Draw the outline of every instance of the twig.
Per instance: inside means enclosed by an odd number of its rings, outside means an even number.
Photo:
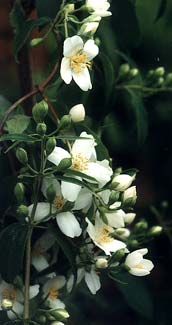
[[[54,67],[52,71],[45,81],[40,85],[36,87],[30,92],[19,99],[11,106],[9,108],[6,112],[2,121],[0,124],[0,135],[2,134],[3,128],[4,125],[6,121],[11,114],[15,109],[16,107],[29,98],[40,92],[39,88],[44,90],[51,80],[52,80],[56,73],[58,69],[59,65],[59,63],[57,62]]]

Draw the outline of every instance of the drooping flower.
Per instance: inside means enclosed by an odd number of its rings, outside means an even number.
[[[46,303],[49,308],[58,309],[64,309],[65,307],[64,303],[58,298],[59,296],[59,290],[65,286],[66,282],[66,280],[64,276],[57,276],[53,278],[48,280],[43,286],[43,298],[46,299]]]
[[[123,192],[123,197],[122,195],[123,201],[124,203],[131,204],[135,204],[137,198],[136,187],[137,186],[134,186],[130,187]]]
[[[88,225],[87,230],[88,234],[95,244],[97,246],[103,250],[106,254],[107,255],[111,255],[111,252],[115,252],[121,249],[126,247],[126,245],[124,242],[117,240],[112,237],[112,233],[114,232],[114,229],[110,226],[104,223],[100,218],[96,216],[95,221],[95,225],[93,225],[86,217],[86,221]]]
[[[106,17],[111,15],[113,14],[109,11],[108,10],[110,6],[109,2],[106,0],[88,0],[86,1],[86,5],[90,11],[91,9],[95,15],[102,17]]]
[[[60,68],[61,77],[66,84],[70,84],[73,78],[76,83],[83,91],[87,91],[88,89],[92,89],[92,86],[90,76],[88,69],[91,65],[92,59],[98,55],[99,50],[97,46],[94,42],[94,40],[88,40],[84,45],[82,38],[76,35],[66,39],[64,42],[63,54],[64,56],[61,63],[61,70]]]
[[[12,320],[16,319],[16,314],[20,316],[23,314],[24,306],[24,289],[23,287],[23,291],[17,288],[12,284],[10,284],[2,280],[0,284],[0,310],[2,310],[3,302],[5,300],[9,300],[7,301],[11,302],[12,308],[12,310],[7,310],[7,314],[8,318]],[[39,292],[39,285],[32,285],[34,286],[30,286],[29,298],[31,299],[35,297]],[[14,310],[14,314],[13,312]]]
[[[87,134],[86,132],[82,132],[79,139],[75,140],[75,141],[71,149],[71,154],[67,151],[57,146],[52,153],[48,156],[48,160],[57,166],[58,166],[61,160],[65,158],[72,158],[72,164],[71,169],[75,170],[92,177],[98,182],[100,188],[110,181],[113,172],[109,164],[108,160],[97,161],[95,148],[96,144],[94,139],[92,135]],[[82,187],[79,185],[64,181],[62,181],[62,186],[61,190],[64,198],[71,202],[75,201]],[[77,178],[81,180],[78,176]]]
[[[144,276],[150,274],[150,272],[153,268],[154,266],[153,264],[150,260],[146,259],[145,259],[142,257],[148,253],[148,250],[145,248],[142,249],[140,249],[128,254],[128,255],[126,258],[125,263],[129,268],[129,273],[136,276]]]
[[[88,288],[92,294],[96,294],[96,292],[100,289],[101,285],[99,276],[98,275],[94,269],[93,267],[90,271],[90,272],[84,270],[86,269],[82,268],[79,268],[77,272],[77,279],[76,284],[78,284],[84,279],[86,284]],[[72,273],[70,277],[68,280],[67,284],[67,288],[68,292],[72,292],[71,291],[73,287],[74,281],[74,276]]]

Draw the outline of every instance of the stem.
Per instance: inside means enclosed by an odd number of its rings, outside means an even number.
[[[27,242],[26,247],[26,263],[25,280],[25,286],[24,303],[24,325],[28,325],[29,323],[29,297],[30,279],[30,271],[31,253],[31,240],[33,229],[34,228],[30,226],[28,234]]]
[[[150,93],[150,95],[157,94],[155,93],[162,92],[172,92],[172,87],[168,87],[156,88],[147,87],[140,85],[118,85],[117,84],[116,89],[123,90],[131,90],[129,89],[133,90],[140,91],[147,93]]]
[[[68,38],[69,34],[68,33],[68,25],[67,27],[68,14],[66,10],[65,15],[64,24],[65,34],[65,38]]]

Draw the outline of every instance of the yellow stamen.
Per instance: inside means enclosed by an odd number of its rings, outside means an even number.
[[[80,53],[82,54],[77,54],[71,57],[70,63],[71,67],[74,71],[75,73],[79,73],[86,67],[90,67],[91,63],[87,61],[87,57],[86,53]]]
[[[63,197],[61,196],[56,196],[53,203],[56,209],[59,209],[63,207],[65,202],[64,201]]]
[[[17,295],[15,290],[13,289],[5,288],[2,293],[3,300],[4,299],[8,299],[6,300],[14,301],[15,300]]]
[[[88,161],[89,161],[86,157],[79,153],[77,154],[75,154],[72,158],[72,166],[71,168],[79,171],[83,171],[88,169]]]
[[[57,299],[58,295],[58,290],[54,288],[52,288],[49,290],[48,297],[52,300],[53,300]]]
[[[110,238],[111,230],[108,226],[104,226],[106,227],[101,228],[99,232],[97,242],[100,243],[110,243],[112,240],[111,236]]]

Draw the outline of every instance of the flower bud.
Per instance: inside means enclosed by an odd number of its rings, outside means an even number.
[[[43,42],[44,38],[35,38],[30,41],[30,46],[33,47],[38,45]]]
[[[143,231],[147,229],[148,229],[148,225],[147,221],[143,220],[142,220],[135,224],[135,225],[134,229],[138,231]]]
[[[21,183],[17,183],[14,189],[14,193],[16,198],[18,202],[22,202],[24,197],[24,191],[25,193],[24,185]]]
[[[71,4],[68,4],[65,6],[65,10],[68,12],[66,13],[70,13],[74,11],[75,10],[75,6],[72,2]]]
[[[38,123],[36,129],[36,131],[39,135],[44,136],[46,134],[47,128],[46,124],[44,123]]]
[[[134,205],[136,202],[137,197],[136,190],[136,186],[131,186],[133,187],[130,187],[123,192],[123,197],[122,195],[123,203],[126,205]]]
[[[46,154],[47,156],[51,154],[53,151],[56,145],[56,139],[53,137],[51,137],[47,140],[46,145]]]
[[[135,239],[134,239],[129,242],[130,246],[134,249],[139,247],[139,242]]]
[[[154,83],[154,87],[161,87],[164,83],[164,78],[163,77],[159,77],[155,84]]]
[[[53,185],[51,184],[47,189],[46,194],[48,202],[52,203],[54,200],[56,196],[56,190],[55,190]]]
[[[165,80],[165,85],[168,86],[172,86],[172,73],[168,73]]]
[[[95,265],[96,265],[97,268],[102,269],[106,269],[108,266],[108,262],[106,258],[104,258],[98,257]]]
[[[18,148],[16,151],[16,156],[20,163],[23,163],[21,164],[27,165],[28,161],[28,156],[26,150],[22,148]]]
[[[90,34],[88,35],[93,36],[97,30],[99,26],[99,22],[93,21],[95,22],[88,22],[82,25],[81,29],[79,30],[78,35],[83,35]]]
[[[11,310],[13,306],[13,302],[11,300],[7,299],[3,299],[1,303],[1,305],[2,309],[7,310]]]
[[[131,68],[128,74],[128,78],[132,78],[131,79],[136,77],[138,75],[139,71],[137,68],[133,68],[132,70]]]
[[[68,318],[69,318],[69,313],[64,309],[55,309],[57,310],[53,310],[49,311],[49,314],[57,320],[61,321],[62,320]]]
[[[115,202],[119,200],[120,193],[116,191],[112,191],[110,195],[109,202],[110,206],[111,205]]]
[[[52,325],[64,325],[64,323],[56,321],[54,321],[54,322],[50,324]]]
[[[24,218],[28,216],[29,212],[28,207],[24,205],[20,205],[17,210],[17,213],[19,217]]]
[[[126,174],[121,174],[116,176],[112,179],[111,188],[112,188],[116,190],[117,191],[125,191],[132,183],[135,178],[135,175],[131,176]]]
[[[134,213],[126,213],[124,217],[124,222],[127,224],[131,224],[134,220],[136,216],[136,214]]]
[[[154,70],[154,74],[156,77],[160,77],[164,76],[165,72],[165,71],[164,67],[159,67]]]
[[[148,235],[151,236],[157,236],[161,234],[163,230],[164,229],[160,226],[154,226],[150,228],[148,232]]]
[[[122,64],[119,69],[119,75],[120,79],[124,79],[127,75],[128,77],[129,70],[130,72],[130,67],[128,63],[124,63],[126,64]]]
[[[123,239],[125,239],[129,237],[130,235],[130,230],[125,228],[120,228],[116,229],[115,233],[120,237]]]
[[[81,104],[79,104],[74,106],[70,109],[69,114],[70,116],[72,121],[75,123],[77,123],[83,121],[85,118],[85,110],[83,105]]]
[[[60,130],[65,129],[65,128],[70,126],[71,122],[71,118],[70,115],[66,115],[62,116],[62,117],[58,126],[58,130]]]
[[[36,123],[42,123],[44,120],[48,112],[48,104],[43,100],[40,102],[35,104],[32,110],[32,114],[34,119]]]
[[[114,254],[113,255],[111,258],[112,263],[121,261],[121,260],[125,255],[126,254],[125,249],[121,249],[119,250]]]
[[[43,324],[46,324],[47,319],[45,315],[39,315],[37,316],[36,317],[36,321],[40,322],[38,323],[41,324],[39,323]]]

